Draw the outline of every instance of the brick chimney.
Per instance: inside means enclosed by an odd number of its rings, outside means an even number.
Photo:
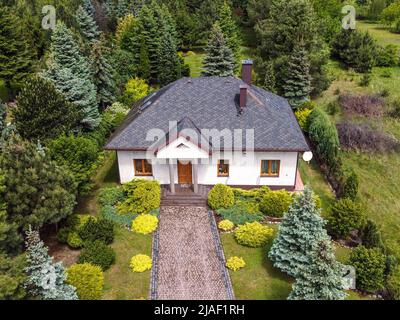
[[[248,84],[249,85],[251,85],[252,81],[252,69],[253,61],[249,59],[247,60],[243,60],[242,63],[242,80]]]
[[[246,106],[247,102],[247,94],[248,86],[246,85],[241,85],[240,88],[240,97],[239,104],[242,111]]]

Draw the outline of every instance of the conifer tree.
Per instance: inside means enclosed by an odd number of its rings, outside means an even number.
[[[52,161],[48,155],[38,151],[37,144],[25,141],[16,135],[12,135],[3,148],[0,160],[0,165],[4,179],[5,190],[4,195],[8,217],[8,222],[17,224],[19,230],[26,228],[31,225],[38,229],[47,223],[55,223],[72,214],[75,204],[75,199],[76,187],[72,175],[64,168],[59,167]]]
[[[2,102],[0,98],[0,137],[1,135],[6,126],[6,105],[3,103]]]
[[[95,12],[95,10],[91,0],[83,0],[83,2],[82,6],[86,13],[90,15],[93,19],[94,18]]]
[[[266,90],[273,93],[276,93],[276,81],[274,67],[273,62],[269,61],[265,63],[265,69],[264,67],[265,73],[264,82],[262,83],[262,87]]]
[[[287,74],[283,81],[284,97],[287,98],[290,104],[294,108],[296,108],[308,100],[311,90],[310,62],[308,58],[308,54],[303,45],[300,45],[295,47],[293,52],[289,60],[288,65],[288,69]]]
[[[83,116],[81,112],[75,104],[68,102],[62,94],[58,92],[52,83],[40,76],[36,75],[25,81],[17,98],[18,103],[17,108],[13,109],[14,123],[18,132],[23,138],[33,141],[58,137],[61,133],[67,133],[78,127]]]
[[[71,31],[66,27],[64,23],[59,22],[56,27],[52,35],[51,54],[51,62],[48,70],[44,75],[52,81],[57,90],[64,94],[68,101],[76,104],[83,113],[84,117],[82,123],[86,128],[91,129],[96,128],[100,121],[100,116],[97,105],[96,96],[96,88],[93,83],[92,74],[88,62],[79,51],[79,48],[74,39]]]
[[[140,44],[141,42],[140,52],[138,72],[140,77],[143,79],[148,80],[150,77],[150,64],[148,48],[147,49],[146,41],[144,37],[141,37]]]
[[[63,266],[61,262],[53,264],[53,260],[48,253],[48,249],[40,239],[38,231],[32,231],[30,227],[26,234],[26,244],[27,250],[26,252],[27,266],[25,270],[28,276],[24,286],[32,296],[47,300],[78,300],[75,287],[72,286],[66,283],[67,277]]]
[[[107,107],[105,106],[112,104],[115,98],[115,82],[113,76],[113,71],[111,66],[108,62],[105,56],[105,49],[102,42],[95,42],[92,48],[91,59],[94,79],[94,83],[97,89],[97,102],[103,111]]]
[[[230,6],[227,1],[225,1],[221,8],[219,14],[219,19],[218,21],[225,38],[228,46],[231,50],[234,55],[235,59],[235,65],[238,69],[241,54],[240,53],[240,49],[241,43],[239,34],[237,26],[232,16],[232,10]]]
[[[160,56],[159,61],[160,61],[159,68],[159,80],[160,86],[164,86],[176,80],[182,76],[178,73],[179,71],[180,63],[176,48],[175,43],[170,33],[164,32],[160,42],[160,48],[159,52]]]
[[[100,33],[100,32],[96,23],[93,17],[81,6],[77,9],[76,14],[76,18],[79,28],[79,30],[81,34],[89,43],[93,43],[93,42],[98,40]]]
[[[227,45],[226,41],[220,27],[218,23],[215,23],[211,32],[211,34],[206,50],[206,56],[204,59],[203,76],[232,76],[234,72],[235,63],[233,54],[231,50]]]
[[[315,251],[311,252],[310,257],[311,264],[302,270],[301,272],[296,278],[293,289],[288,298],[290,300],[344,300],[347,296],[344,291],[342,279],[344,274],[342,265],[336,261],[334,250],[331,241],[326,239],[317,244]]]
[[[24,79],[27,75],[31,73],[33,66],[33,53],[29,46],[22,23],[18,19],[11,11],[11,8],[0,6],[0,79],[4,80],[6,89],[8,90],[9,99],[13,98],[12,82],[18,82]]]
[[[320,243],[325,240],[330,240],[324,227],[326,223],[320,215],[320,209],[317,208],[310,189],[307,187],[304,193],[296,197],[288,212],[285,216],[279,227],[279,232],[273,243],[268,255],[273,262],[275,267],[295,278],[300,275],[313,264],[313,259],[312,254],[317,251]]]

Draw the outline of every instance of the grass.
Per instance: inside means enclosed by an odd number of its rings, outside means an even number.
[[[400,46],[400,34],[393,33],[389,31],[387,27],[381,25],[376,23],[372,23],[364,21],[357,21],[357,28],[363,31],[367,31],[377,40],[379,44],[383,45],[394,44]]]

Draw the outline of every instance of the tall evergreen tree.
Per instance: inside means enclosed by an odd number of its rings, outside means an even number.
[[[262,83],[262,87],[266,90],[270,92],[275,93],[276,91],[276,82],[274,66],[272,61],[269,61],[265,63],[264,71],[265,69],[265,75]]]
[[[228,46],[234,54],[235,60],[236,70],[239,66],[239,63],[241,55],[240,50],[241,42],[240,37],[236,23],[233,18],[232,13],[232,7],[227,3],[229,2],[225,1],[221,8],[219,12],[219,19],[218,21],[225,38]]]
[[[100,33],[100,32],[96,23],[93,17],[81,6],[77,9],[76,14],[76,18],[79,28],[79,30],[81,34],[89,43],[93,43],[93,42],[98,40]]]
[[[83,2],[82,6],[85,11],[88,14],[93,18],[94,18],[95,12],[95,10],[91,0],[83,0]]]
[[[65,282],[67,277],[62,263],[60,262],[54,264],[48,253],[48,249],[40,239],[38,232],[30,229],[26,232],[27,262],[27,266],[25,270],[28,276],[25,285],[26,289],[32,296],[47,300],[78,300],[76,289]]]
[[[288,212],[285,216],[279,227],[279,232],[273,243],[268,255],[273,262],[275,267],[291,276],[296,278],[313,265],[313,253],[318,251],[321,241],[330,240],[324,227],[326,223],[320,215],[320,209],[317,209],[311,190],[307,187],[304,193],[296,197]]]
[[[140,41],[141,45],[140,50],[138,73],[141,78],[147,80],[150,78],[150,65],[149,52],[147,47],[145,38],[141,37]]]
[[[293,290],[287,299],[291,300],[344,300],[347,295],[344,291],[342,278],[344,269],[342,265],[336,261],[334,249],[330,240],[322,240],[316,247],[316,251],[311,252],[311,265],[303,269],[297,277],[293,286]]]
[[[58,92],[52,83],[40,76],[35,76],[31,77],[24,83],[17,99],[18,103],[17,108],[13,109],[14,122],[18,132],[23,138],[33,141],[42,140],[56,137],[63,133],[68,133],[73,129],[78,128],[83,117],[82,113],[75,104],[68,102],[62,94]]]
[[[97,89],[97,102],[103,110],[109,105],[113,103],[115,99],[115,82],[113,76],[113,71],[111,66],[108,62],[105,56],[105,48],[101,42],[95,42],[93,46],[90,59],[92,63],[93,74],[94,78],[94,83]]]
[[[51,62],[49,66],[49,70],[44,75],[51,80],[57,89],[66,96],[67,100],[77,105],[84,115],[82,124],[89,129],[95,128],[100,123],[100,116],[97,105],[96,96],[96,88],[93,83],[92,74],[88,61],[83,56],[80,52],[77,44],[74,39],[71,31],[60,21],[56,27],[52,35],[51,54]]]
[[[2,103],[1,99],[0,102],[0,137],[1,135],[6,126],[6,104]]]
[[[160,56],[159,61],[160,61],[159,68],[159,82],[162,87],[176,80],[182,76],[179,73],[180,63],[176,48],[175,42],[172,37],[171,33],[164,32],[160,42],[160,48],[159,52]]]
[[[284,86],[283,84],[284,95],[289,101],[292,107],[296,108],[309,99],[309,97],[311,90],[311,86],[310,65],[307,52],[304,47],[301,45],[294,48],[294,51],[289,60],[287,73],[283,80]]]
[[[204,59],[203,76],[232,76],[234,72],[235,63],[233,54],[231,50],[227,45],[224,36],[220,27],[218,23],[215,23],[213,27],[209,41],[206,50],[206,56]]]
[[[5,191],[4,196],[8,218],[8,222],[17,224],[19,229],[27,228],[29,224],[36,228],[40,228],[46,223],[55,223],[72,214],[75,204],[75,196],[76,190],[73,178],[69,172],[63,168],[58,167],[50,158],[48,155],[38,151],[37,144],[28,142],[15,135],[13,135],[2,149],[2,155],[0,158],[0,164],[4,178]]]
[[[12,82],[18,82],[24,79],[29,74],[30,74],[33,68],[33,54],[23,29],[23,25],[15,15],[10,11],[13,9],[0,5],[0,79],[4,80],[8,93],[10,99],[13,98]]]

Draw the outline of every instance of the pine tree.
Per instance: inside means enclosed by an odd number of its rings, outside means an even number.
[[[262,87],[266,90],[273,93],[276,93],[276,81],[274,67],[273,63],[270,61],[266,63],[264,68],[265,72],[264,82],[262,83]]]
[[[294,50],[289,60],[288,65],[288,73],[283,81],[284,97],[287,98],[290,104],[294,108],[296,108],[308,100],[311,90],[310,62],[308,58],[308,54],[303,45],[298,45]]]
[[[62,94],[58,92],[52,83],[40,76],[36,75],[28,79],[22,86],[22,88],[17,98],[18,103],[17,108],[13,110],[14,123],[20,135],[24,138],[35,142],[37,139],[44,140],[51,138],[55,138],[62,133],[67,133],[79,126],[83,116],[81,112],[75,104],[68,102]]]
[[[143,79],[147,81],[149,80],[150,76],[150,64],[148,48],[147,49],[146,41],[144,37],[142,37],[140,42],[141,44],[140,50],[139,65],[139,76]]]
[[[79,26],[79,30],[82,35],[89,43],[93,43],[93,42],[98,40],[100,33],[100,32],[96,23],[94,20],[93,16],[92,16],[81,6],[77,9],[76,14],[76,19]]]
[[[161,39],[159,53],[160,55],[159,62],[160,60],[158,76],[159,74],[159,80],[160,86],[164,86],[176,80],[180,77],[179,71],[180,63],[176,48],[175,43],[170,33],[164,33]]]
[[[273,262],[275,267],[293,277],[297,277],[313,264],[312,252],[316,252],[321,241],[330,240],[324,227],[326,223],[320,215],[320,209],[317,209],[311,190],[307,187],[304,193],[296,197],[288,212],[285,216],[279,227],[279,232],[273,243],[268,255]]]
[[[204,59],[203,76],[233,76],[235,64],[234,57],[231,50],[227,45],[224,36],[218,23],[215,23],[213,27],[211,34],[206,50],[206,56]]]
[[[100,116],[96,100],[96,88],[93,83],[92,74],[87,60],[82,56],[70,30],[60,21],[56,27],[52,35],[51,54],[51,62],[49,66],[49,70],[44,73],[44,76],[50,79],[53,83],[57,90],[64,94],[68,101],[75,103],[84,114],[82,124],[89,129],[97,127],[100,121]]]
[[[297,276],[294,284],[293,289],[288,298],[290,300],[344,300],[347,295],[344,291],[342,277],[343,279],[344,269],[342,265],[336,261],[334,249],[330,240],[323,240],[316,246],[316,251],[311,253],[310,255],[312,263],[309,267],[303,269],[300,275]]]
[[[5,190],[4,195],[8,217],[8,222],[17,224],[19,229],[26,228],[31,225],[38,229],[47,223],[55,223],[72,214],[76,201],[75,202],[76,187],[72,175],[63,168],[57,166],[50,158],[47,154],[43,155],[38,151],[37,144],[25,141],[14,134],[3,147],[2,157],[0,159],[0,165],[4,179]]]
[[[97,89],[97,101],[98,105],[100,105],[102,110],[105,110],[106,106],[112,104],[115,99],[115,82],[113,76],[113,71],[111,66],[108,62],[105,56],[105,49],[102,42],[97,42],[93,44],[91,56],[92,68],[93,69],[94,83]]]
[[[28,276],[24,286],[32,296],[41,298],[45,300],[78,300],[76,289],[65,282],[67,277],[62,263],[60,262],[54,264],[48,253],[48,249],[40,239],[38,231],[32,231],[30,227],[26,234],[27,260],[27,266],[25,270]]]
[[[232,9],[226,0],[221,8],[219,14],[219,19],[218,21],[225,38],[228,46],[234,54],[235,60],[236,70],[239,66],[239,63],[241,55],[240,50],[241,46],[241,42],[237,26],[232,16]]]
[[[9,95],[9,99],[13,98],[12,82],[18,82],[24,79],[27,75],[31,73],[33,66],[33,55],[23,29],[22,30],[23,25],[16,16],[12,13],[10,8],[6,7],[0,6],[0,79],[3,79]]]

